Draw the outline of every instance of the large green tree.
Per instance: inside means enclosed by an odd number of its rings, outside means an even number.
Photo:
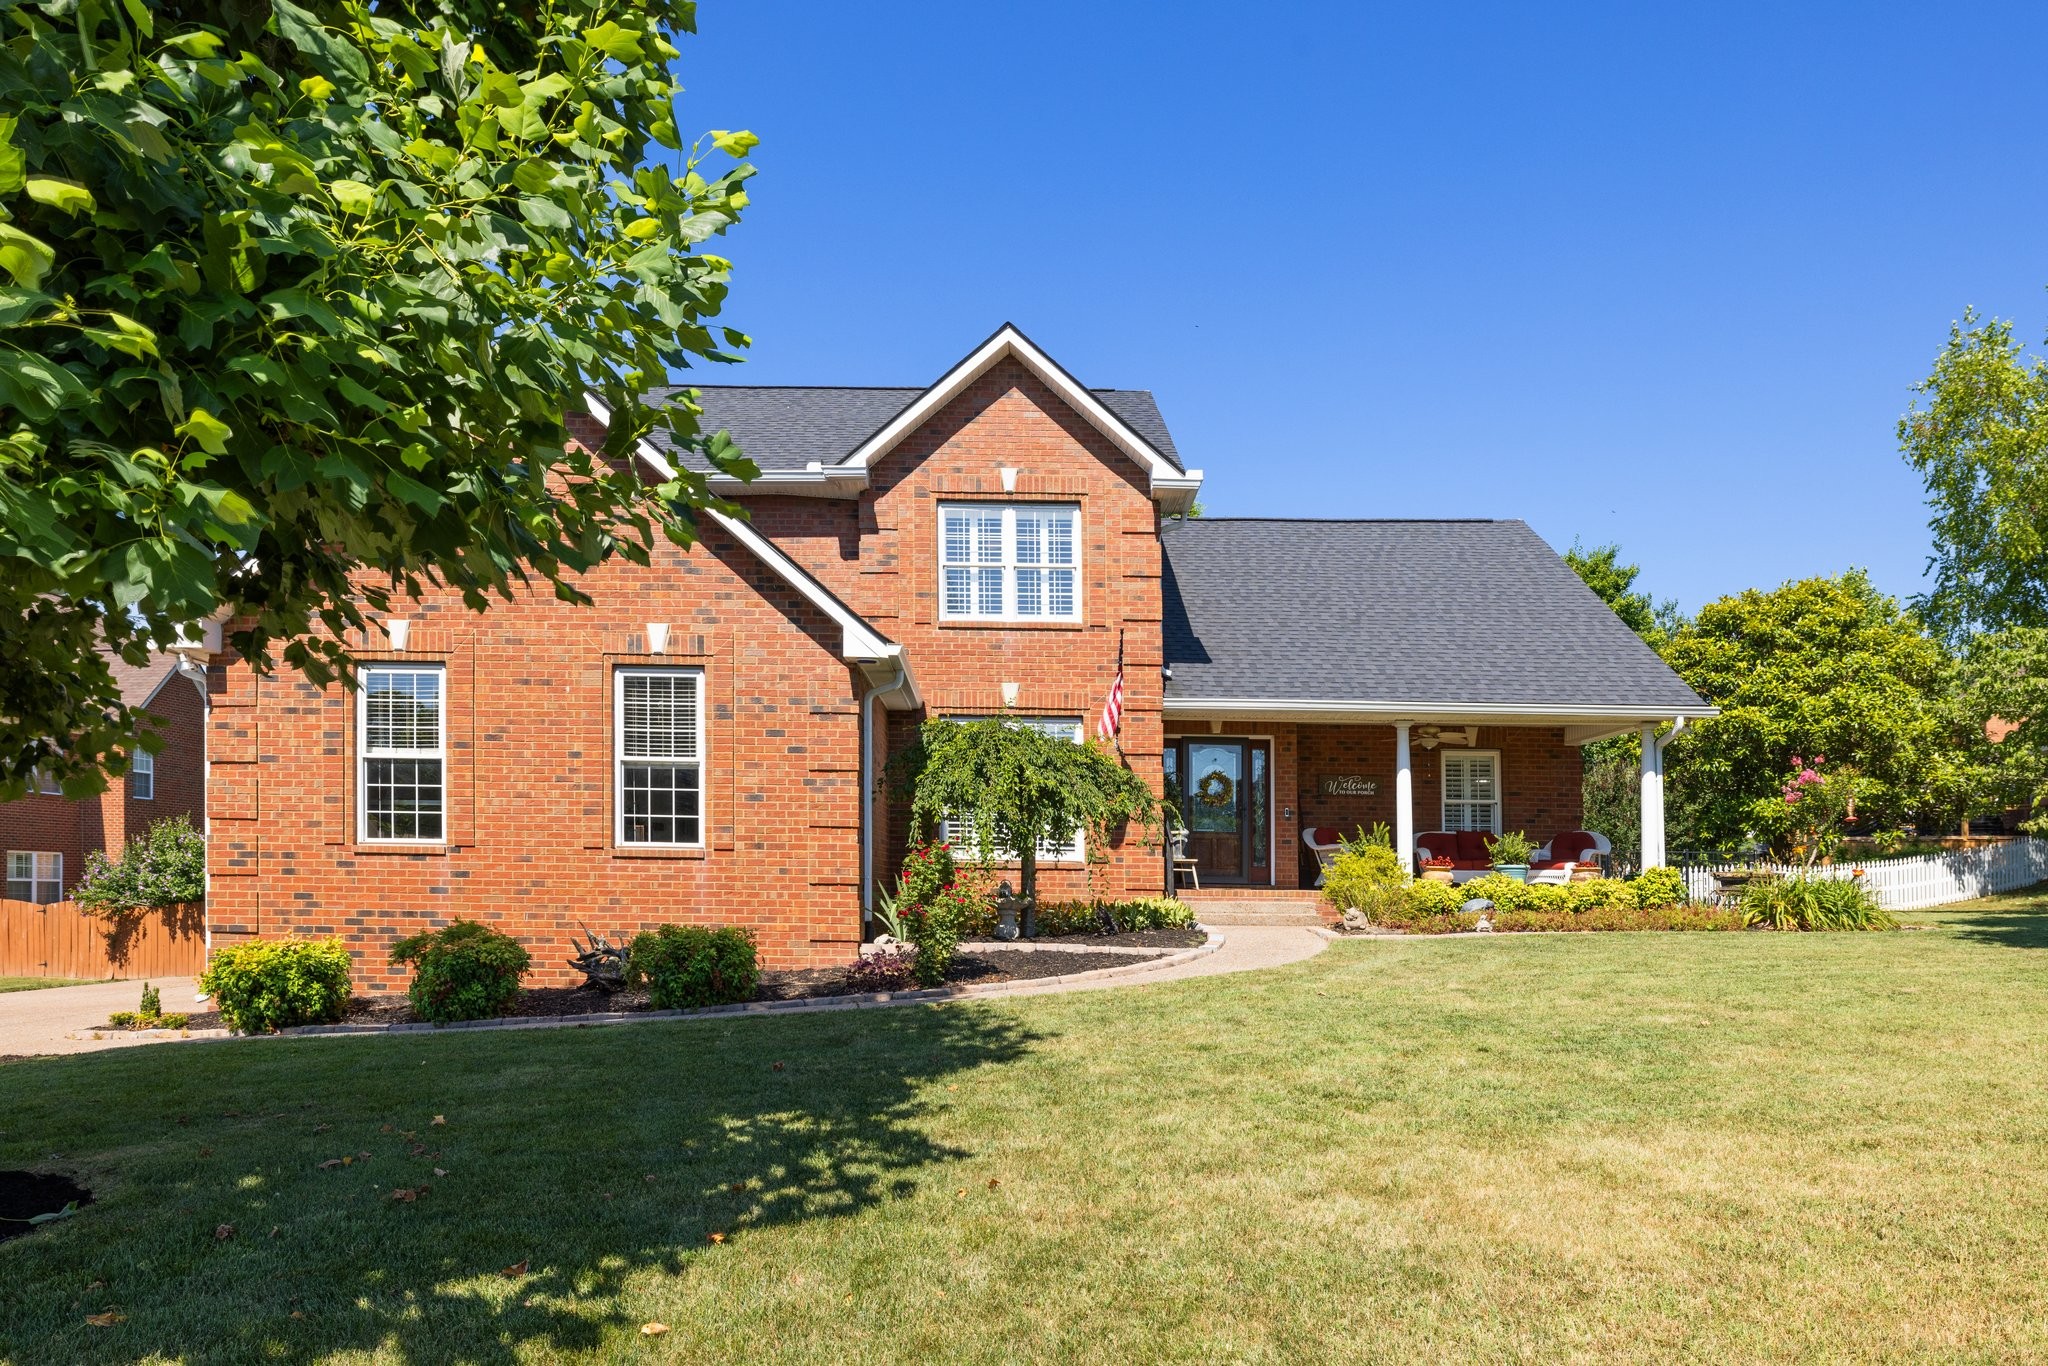
[[[676,131],[676,41],[695,26],[691,0],[213,0],[0,0],[0,656],[0,798],[18,793],[36,766],[84,792],[123,767],[138,730],[96,648],[103,642],[132,660],[213,612],[233,614],[232,646],[263,668],[276,656],[318,681],[348,674],[347,636],[393,597],[445,584],[476,609],[534,579],[574,602],[578,573],[615,553],[645,558],[657,531],[685,543],[710,491],[696,473],[648,488],[631,467],[633,444],[661,425],[727,472],[752,471],[721,436],[700,433],[688,397],[656,410],[644,391],[696,362],[729,360],[746,338],[714,323],[726,295],[728,262],[699,248],[740,216],[751,135],[725,132],[688,146]],[[601,458],[564,452],[567,419],[591,395],[613,418]]]
[[[1861,826],[1886,828],[1929,814],[1948,814],[1968,797],[1974,780],[1965,755],[1953,745],[1950,662],[1942,647],[1898,601],[1877,591],[1861,570],[1834,577],[1798,580],[1769,591],[1750,590],[1709,603],[1665,644],[1664,657],[1722,715],[1690,726],[1670,747],[1675,823],[1687,839],[1712,850],[1777,836],[1766,815],[1782,788],[1794,757],[1824,756],[1831,770],[1853,770],[1857,777],[1857,818]]]
[[[1938,628],[1957,640],[1976,630],[2010,627],[2048,627],[2048,361],[2026,357],[2008,322],[1982,320],[1970,312],[1952,332],[1929,377],[1915,388],[1921,398],[1898,424],[1903,453],[1924,479],[1931,513],[1933,585],[1922,603],[1925,616]]]

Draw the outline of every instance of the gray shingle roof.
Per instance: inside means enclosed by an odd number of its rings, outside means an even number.
[[[1505,708],[1702,708],[1702,700],[1639,639],[1523,521],[1359,521],[1193,519],[1165,526],[1164,635],[1168,698],[1245,699],[1498,705]]]
[[[727,430],[746,455],[764,471],[802,470],[811,462],[830,464],[840,461],[926,391],[922,388],[822,387],[699,385],[705,431]],[[1143,390],[1095,389],[1090,391],[1117,417],[1162,454],[1177,470],[1183,467],[1152,393]],[[656,435],[653,442],[666,456],[675,454],[665,435]],[[709,466],[692,456],[684,462],[700,470]],[[653,390],[649,397],[666,396],[674,387]]]

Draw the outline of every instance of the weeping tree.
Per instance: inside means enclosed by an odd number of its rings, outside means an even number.
[[[688,544],[694,508],[716,503],[702,472],[753,473],[722,434],[701,432],[687,391],[660,404],[643,397],[677,370],[734,359],[746,337],[717,323],[730,266],[703,247],[742,213],[750,133],[683,138],[676,123],[678,45],[695,24],[694,0],[0,0],[0,658],[0,800],[20,794],[32,770],[61,778],[72,796],[103,787],[137,742],[154,749],[144,716],[123,702],[105,650],[136,664],[201,621],[229,616],[232,647],[260,670],[276,655],[317,684],[351,675],[348,639],[394,598],[450,589],[476,610],[533,582],[580,603],[579,574],[615,554],[646,560],[658,535]],[[658,429],[701,457],[656,486],[632,468],[636,443]],[[604,451],[564,450],[589,396],[609,410]]]
[[[1104,848],[1115,833],[1135,821],[1150,832],[1159,826],[1159,803],[1149,787],[1109,749],[1093,739],[1077,745],[1065,729],[1048,730],[1010,716],[962,722],[942,717],[923,722],[916,744],[898,758],[898,774],[912,801],[913,839],[943,820],[953,822],[956,842],[968,846],[983,865],[1014,859],[1019,865],[1020,893],[1027,899],[1025,935],[1034,934],[1038,859],[1042,850],[1067,847],[1080,833],[1090,862],[1106,859]]]

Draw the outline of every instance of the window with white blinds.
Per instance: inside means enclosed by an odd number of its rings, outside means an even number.
[[[362,669],[359,708],[360,837],[365,841],[442,842],[445,832],[445,704],[444,671],[440,666],[375,666]]]
[[[1500,807],[1499,754],[1490,752],[1442,753],[1442,829],[1449,831],[1471,830],[1500,834]]]
[[[63,883],[63,854],[58,852],[10,851],[7,855],[7,895],[9,899],[45,904],[53,903],[62,899]]]
[[[1006,717],[1013,724],[1032,729],[1056,738],[1069,738],[1076,744],[1084,743],[1084,723],[1083,718]],[[1085,833],[1077,831],[1071,841],[1063,846],[1043,842],[1036,851],[1039,862],[1085,862]],[[971,853],[978,842],[971,821],[956,816],[940,822],[939,833],[941,839]],[[963,722],[988,719],[975,716],[959,716],[952,719]],[[1008,858],[1016,858],[1013,851]]]
[[[702,779],[703,745],[702,673],[697,669],[617,669],[615,698],[617,843],[662,846],[700,846],[703,841]]]
[[[1059,504],[941,504],[940,582],[942,619],[959,620],[1030,621],[1080,621],[1078,508]]]
[[[131,757],[130,780],[130,795],[136,800],[154,800],[154,757],[146,750],[137,750]]]

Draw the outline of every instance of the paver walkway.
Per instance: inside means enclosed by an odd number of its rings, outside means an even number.
[[[110,1012],[134,1009],[140,996],[140,981],[124,981],[0,994],[0,1057],[70,1053],[174,1041],[182,1036],[163,1032],[129,1033],[103,1029]],[[1312,929],[1293,926],[1230,926],[1221,930],[1226,940],[1217,951],[1149,973],[1131,973],[1089,981],[1019,981],[980,989],[969,999],[980,1000],[1082,990],[1143,986],[1165,981],[1263,969],[1306,959],[1322,951],[1330,941]],[[158,981],[165,1010],[192,1012],[195,984],[191,977]],[[573,1016],[559,1023],[574,1024]]]

